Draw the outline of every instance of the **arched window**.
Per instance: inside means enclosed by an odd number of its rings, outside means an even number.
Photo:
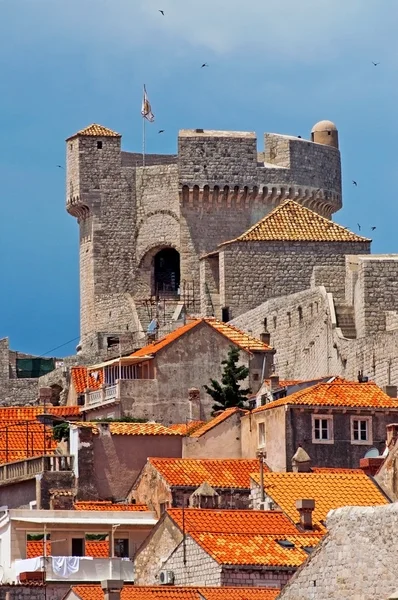
[[[154,274],[155,294],[176,294],[180,284],[180,255],[174,248],[165,248],[157,253],[154,258]]]

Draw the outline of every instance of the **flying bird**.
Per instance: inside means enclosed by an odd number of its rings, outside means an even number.
[[[358,185],[356,181],[354,180],[352,180],[353,185],[356,186]]]
[[[376,226],[372,226],[371,229],[373,232],[376,228]]]
[[[65,168],[61,165],[57,165],[56,164],[57,168],[63,169]]]
[[[361,225],[358,223],[357,222],[358,230],[361,231]]]
[[[160,134],[164,133],[165,130],[162,129],[158,131],[158,134]]]
[[[207,67],[210,66],[206,63],[203,63],[201,66],[201,68]]]
[[[164,16],[165,16],[165,14],[163,10],[159,10],[160,13]]]
[[[372,63],[375,67],[379,65],[381,63],[379,62],[376,63],[372,61]]]

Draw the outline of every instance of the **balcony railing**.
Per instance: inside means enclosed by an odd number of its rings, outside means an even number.
[[[6,482],[14,481],[20,479],[29,479],[42,472],[69,471],[73,471],[73,456],[67,455],[49,455],[30,458],[24,460],[0,465],[0,484]]]
[[[13,581],[23,580],[36,579],[39,572],[43,573],[44,577],[47,582],[59,581],[88,582],[97,582],[111,579],[132,582],[134,581],[134,567],[133,562],[129,559],[116,558],[62,557],[41,557],[37,564],[39,568],[36,572],[29,571],[32,567],[32,559],[14,561],[12,566],[14,574]]]
[[[112,402],[118,399],[118,384],[104,386],[100,389],[92,392],[86,393],[85,398],[85,407],[93,407],[101,405],[104,403]]]

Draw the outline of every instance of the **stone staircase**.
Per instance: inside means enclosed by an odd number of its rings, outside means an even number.
[[[335,305],[335,309],[337,325],[341,330],[344,337],[350,339],[356,339],[356,330],[354,313],[354,309],[352,306],[341,304]]]

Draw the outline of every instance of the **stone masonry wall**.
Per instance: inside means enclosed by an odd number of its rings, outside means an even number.
[[[345,266],[345,254],[364,253],[369,251],[369,243],[328,243],[276,242],[271,243],[263,242],[238,242],[221,247],[220,254],[224,256],[220,263],[220,281],[221,305],[229,307],[233,319],[268,299],[295,293],[310,287],[313,270],[314,266]]]
[[[398,556],[395,540],[398,532],[398,508],[396,503],[381,507],[345,507],[331,512],[326,520],[329,533],[300,569],[281,593],[280,600],[340,600],[348,598],[362,600],[388,599],[397,589],[396,567]]]
[[[0,585],[0,600],[62,600],[70,588],[70,583],[58,583],[56,584],[48,584],[45,586],[41,584],[25,585],[22,584],[18,585]]]
[[[228,568],[224,567],[222,571],[221,580],[221,586],[242,587],[262,587],[279,588],[284,586],[290,579],[294,573],[294,570],[262,568],[263,569],[237,568]]]
[[[345,264],[341,264],[336,266],[329,265],[325,266],[314,266],[311,278],[311,288],[323,286],[328,290],[326,291],[333,293],[335,301],[341,302],[345,301],[346,288],[345,287]]]
[[[188,535],[186,535],[185,548],[185,552],[186,560],[184,565],[184,544],[182,542],[170,557],[163,564],[162,569],[170,570],[174,572],[176,586],[213,586],[217,587],[221,585],[221,566],[214,560]]]

